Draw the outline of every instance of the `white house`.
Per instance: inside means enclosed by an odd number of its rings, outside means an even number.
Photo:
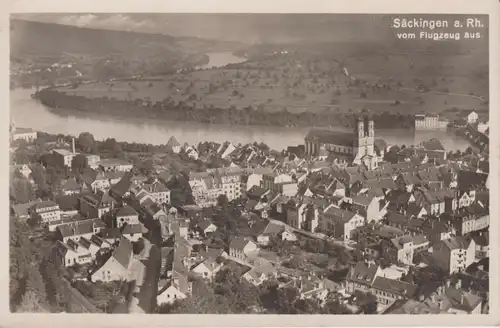
[[[218,263],[214,260],[210,258],[208,258],[208,259],[196,265],[191,271],[196,274],[200,276],[204,279],[212,280],[215,276],[218,271],[222,268],[222,264]]]
[[[237,258],[242,260],[246,260],[248,255],[255,253],[259,250],[258,246],[254,242],[249,239],[239,237],[235,237],[231,242],[229,248],[229,255],[232,257]]]
[[[475,124],[477,122],[478,118],[478,114],[474,111],[472,111],[472,112],[468,114],[467,118],[467,122],[470,124]]]
[[[463,271],[473,263],[475,259],[476,247],[474,240],[467,237],[461,236],[443,240],[433,246],[433,252],[432,254],[438,265],[450,275],[454,273]]]

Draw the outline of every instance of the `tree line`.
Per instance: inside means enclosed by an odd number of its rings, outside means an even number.
[[[357,113],[352,110],[346,112],[334,111],[293,113],[286,110],[267,112],[262,108],[254,109],[251,105],[241,109],[233,108],[229,109],[216,107],[212,105],[199,108],[182,101],[176,103],[171,98],[166,98],[162,101],[153,102],[149,100],[140,99],[130,100],[120,100],[108,97],[94,98],[66,94],[52,89],[45,89],[36,93],[35,97],[48,107],[71,109],[84,112],[91,112],[114,116],[123,116],[160,119],[179,121],[190,121],[204,123],[219,123],[245,125],[283,126],[287,127],[314,126],[342,126],[348,128],[355,128]],[[414,115],[399,113],[386,112],[372,114],[377,127],[382,129],[405,128],[414,128]]]

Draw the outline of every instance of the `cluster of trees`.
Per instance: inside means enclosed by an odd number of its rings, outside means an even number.
[[[45,89],[35,94],[38,99],[47,106],[55,108],[68,108],[86,112],[90,111],[110,115],[159,118],[164,119],[182,121],[191,121],[205,123],[219,123],[249,125],[286,126],[343,126],[347,128],[354,128],[356,115],[351,109],[346,113],[326,111],[322,112],[310,112],[292,113],[284,109],[280,111],[266,112],[263,108],[255,109],[251,106],[238,110],[229,110],[225,108],[218,108],[213,106],[200,108],[189,105],[182,101],[177,103],[168,98],[163,101],[152,102],[148,100],[139,99],[133,100],[119,100],[107,97],[99,98],[90,98],[82,96],[72,96],[50,89]],[[384,112],[373,114],[376,126],[383,129],[402,128],[414,128],[414,116],[405,114]]]
[[[240,266],[229,269],[224,269],[217,273],[213,283],[206,283],[200,280],[193,281],[193,296],[170,305],[162,305],[156,311],[160,313],[199,314],[231,314],[254,313],[283,314],[347,314],[351,313],[341,302],[335,293],[331,293],[323,305],[316,299],[300,299],[300,293],[298,289],[292,286],[280,288],[276,281],[267,281],[257,287],[239,278],[244,272]]]
[[[39,244],[35,241],[31,241],[29,237],[30,231],[30,227],[25,223],[11,217],[10,222],[10,241],[9,245],[10,259],[10,282],[9,286],[10,292],[10,309],[14,312],[52,312],[60,310],[64,303],[64,291],[59,281],[64,274],[62,270],[57,268],[51,260],[49,256]]]

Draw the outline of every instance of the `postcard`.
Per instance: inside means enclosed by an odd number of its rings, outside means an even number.
[[[3,222],[10,248],[4,254],[9,267],[6,285],[5,322],[12,326],[37,325],[253,326],[454,325],[498,324],[498,204],[498,131],[499,50],[499,2],[450,2],[448,7],[431,2],[346,2],[292,1],[239,3],[216,1],[105,3],[20,1],[12,4],[1,30],[5,46],[5,119],[8,191],[2,196],[10,219]]]

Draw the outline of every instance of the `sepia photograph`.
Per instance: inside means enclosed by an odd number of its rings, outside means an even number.
[[[486,14],[224,13],[12,13],[9,17],[9,237],[9,304],[11,313],[174,314],[357,315],[490,315],[490,189],[495,182],[490,174],[490,133],[493,123],[490,113],[490,16]]]

